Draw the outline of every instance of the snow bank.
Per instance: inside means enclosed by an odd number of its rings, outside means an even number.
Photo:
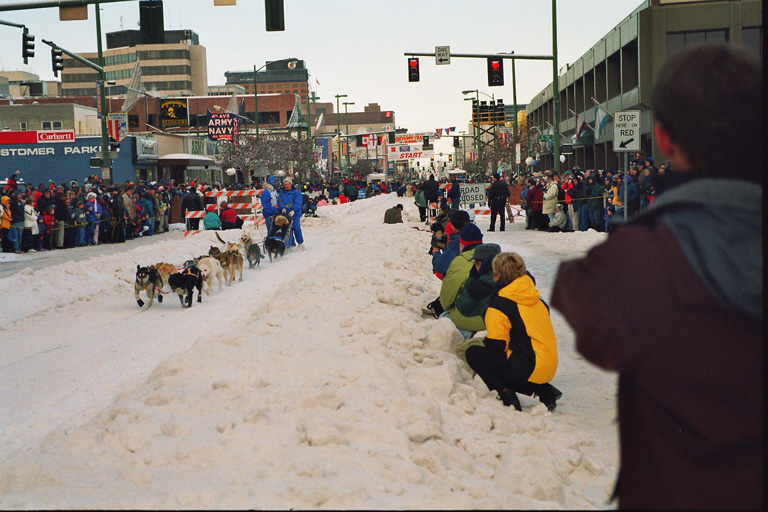
[[[0,507],[7,508],[319,508],[329,509],[604,508],[616,473],[615,378],[584,363],[573,349],[573,333],[559,315],[553,314],[560,350],[560,367],[553,383],[565,393],[553,414],[535,400],[522,396],[523,413],[505,408],[449,349],[460,337],[449,320],[423,317],[420,309],[438,295],[440,282],[430,272],[428,233],[420,232],[416,207],[406,203],[405,224],[382,225],[383,211],[401,200],[389,195],[318,209],[319,218],[301,219],[308,249],[244,272],[244,279],[183,310],[174,295],[149,309],[136,307],[132,284],[136,265],[166,261],[177,264],[221,244],[209,233],[181,239],[180,233],[161,242],[17,274],[0,281],[22,306],[8,308],[0,348],[4,376],[0,398],[1,422]],[[559,260],[577,255],[604,238],[596,233],[551,234],[525,231],[518,221],[505,231],[486,234],[486,239],[523,255],[546,300]],[[239,230],[221,233],[227,241],[239,237]],[[477,219],[483,231],[488,220]]]

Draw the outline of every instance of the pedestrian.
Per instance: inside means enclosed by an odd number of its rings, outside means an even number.
[[[562,263],[554,283],[552,303],[575,330],[577,350],[591,363],[618,373],[618,414],[620,433],[620,469],[615,492],[621,509],[764,509],[764,386],[762,204],[762,68],[756,58],[734,46],[705,44],[688,48],[672,55],[660,70],[650,96],[654,119],[654,141],[672,164],[657,182],[657,197],[647,213],[613,229],[605,242],[591,249],[584,258]]]
[[[302,213],[302,199],[300,191],[294,188],[293,189],[292,178],[286,175],[283,182],[283,187],[278,194],[278,209],[285,215],[290,215],[292,211],[291,224],[291,235],[288,239],[286,245],[286,249],[293,247],[294,245],[303,250],[303,246],[304,240],[300,224],[300,220]]]
[[[449,189],[447,195],[449,201],[452,209],[457,210],[459,209],[461,200],[461,191],[460,184],[458,178],[454,176],[451,181],[449,185]]]
[[[417,207],[419,211],[420,218],[420,222],[426,222],[427,202],[424,190],[424,183],[419,184],[416,192],[414,196],[414,203]]]
[[[522,410],[517,393],[537,397],[551,411],[555,409],[557,400],[562,396],[561,392],[550,383],[556,372],[558,364],[557,342],[548,307],[543,301],[531,278],[527,273],[525,264],[519,253],[500,253],[493,258],[492,268],[497,290],[490,300],[485,316],[486,336],[482,344],[473,344],[466,349],[465,355],[467,363],[481,378],[490,390],[496,391],[504,405],[512,407],[518,411]]]
[[[403,208],[403,204],[398,204],[393,207],[386,210],[384,216],[384,224],[390,224],[403,223],[402,214]]]
[[[488,205],[491,211],[490,226],[488,231],[495,231],[496,217],[500,216],[500,231],[505,231],[505,209],[509,196],[509,188],[506,180],[502,180],[500,173],[496,172],[493,176],[493,181],[488,190]]]

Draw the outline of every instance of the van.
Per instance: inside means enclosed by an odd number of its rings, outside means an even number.
[[[367,176],[367,184],[383,182],[386,181],[386,174],[382,173],[372,173]]]

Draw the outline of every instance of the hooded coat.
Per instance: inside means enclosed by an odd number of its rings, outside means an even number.
[[[444,310],[448,311],[451,319],[457,327],[470,331],[480,331],[485,329],[482,317],[467,317],[459,312],[455,302],[462,287],[469,276],[470,270],[475,266],[471,258],[473,257],[476,244],[464,247],[464,250],[453,259],[448,268],[442,281],[439,299]]]
[[[591,249],[585,258],[561,263],[553,289],[552,304],[561,311],[576,333],[576,349],[593,364],[620,373],[618,393],[619,424],[622,450],[620,476],[617,488],[621,508],[763,508],[763,413],[762,190],[760,185],[734,179],[698,178],[661,193],[647,213],[612,231],[607,241]],[[643,311],[644,315],[627,315],[626,311]],[[633,268],[643,268],[642,274],[626,271]],[[614,293],[617,289],[624,291],[619,301]]]
[[[507,361],[514,355],[517,369],[523,366],[529,370],[528,383],[543,384],[549,382],[555,375],[558,364],[557,342],[548,307],[542,300],[530,275],[524,274],[502,288],[492,297],[485,316],[487,334],[483,344],[489,349],[504,352]]]

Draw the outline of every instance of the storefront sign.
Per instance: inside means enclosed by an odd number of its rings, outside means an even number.
[[[162,128],[173,127],[185,127],[189,125],[188,118],[188,111],[187,100],[173,99],[163,99],[160,104],[160,122]]]
[[[207,110],[208,130],[208,137],[212,140],[218,141],[223,140],[232,141],[238,134],[238,120],[236,114],[226,112],[218,113]]]

